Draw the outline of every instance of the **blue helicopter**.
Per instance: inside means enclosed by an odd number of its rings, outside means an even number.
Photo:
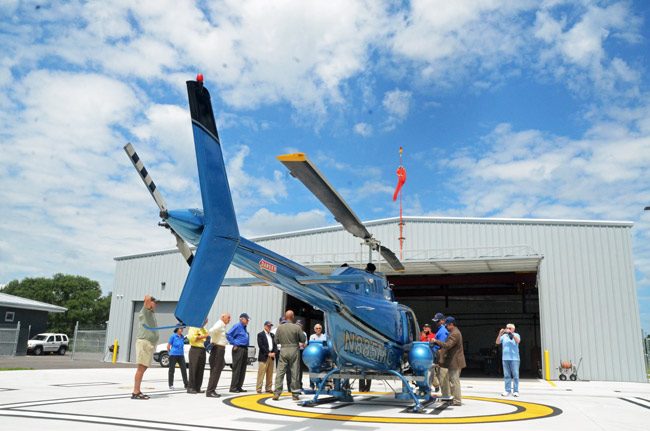
[[[169,209],[130,142],[124,148],[160,210],[161,226],[168,228],[176,239],[177,246],[190,268],[174,314],[180,325],[200,326],[210,309],[231,264],[299,299],[323,311],[329,335],[328,342],[311,342],[303,351],[303,359],[317,388],[312,399],[302,403],[305,407],[335,401],[353,402],[350,381],[359,378],[397,381],[403,385],[401,391],[396,393],[397,399],[414,400],[410,411],[421,412],[425,406],[437,400],[431,394],[429,375],[433,363],[432,352],[428,343],[419,342],[419,326],[415,315],[411,309],[394,301],[393,293],[384,274],[346,266],[339,267],[329,275],[323,275],[242,237],[239,232],[209,92],[203,84],[203,78],[200,73],[195,81],[187,81],[187,87],[203,209]],[[403,271],[404,267],[392,251],[382,245],[375,239],[325,178],[303,153],[278,156],[279,160],[329,209],[346,230],[360,238],[373,250],[379,252],[394,270]],[[195,255],[189,244],[197,245]]]

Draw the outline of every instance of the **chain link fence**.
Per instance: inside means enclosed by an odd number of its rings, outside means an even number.
[[[71,360],[91,360],[104,361],[107,356],[106,333],[107,333],[106,329],[79,329],[79,322],[76,322],[73,338],[71,341]]]
[[[14,327],[0,326],[0,356],[15,356],[16,354],[18,343],[20,331],[20,322],[18,322],[17,326]]]

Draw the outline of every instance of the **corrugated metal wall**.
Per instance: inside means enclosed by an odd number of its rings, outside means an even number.
[[[405,261],[425,250],[468,249],[486,247],[528,246],[543,257],[538,274],[542,347],[549,350],[552,378],[557,379],[560,360],[584,358],[578,377],[590,380],[647,381],[643,358],[642,339],[632,256],[631,223],[619,222],[440,218],[408,217],[405,221]],[[360,241],[337,227],[260,238],[255,241],[272,250],[304,262],[319,260],[365,264],[368,253],[360,246]],[[160,291],[160,280],[182,286],[187,270],[178,254],[174,253],[117,261],[114,297],[122,291],[137,291],[139,299],[147,291],[167,301],[166,295],[178,295],[178,291]],[[276,308],[271,320],[277,320],[282,307],[282,297],[277,289],[265,287],[251,295],[234,295],[220,306],[219,301],[226,301],[226,295],[220,294],[214,309],[242,309],[264,303]],[[399,248],[397,219],[368,222],[368,229],[387,246],[397,252]],[[111,333],[113,329],[113,312],[120,316],[129,316],[128,306],[119,305],[122,299],[114,299],[111,309]],[[242,276],[240,271],[230,271],[228,277]],[[127,318],[116,322],[115,327],[123,323]],[[257,311],[247,310],[253,317]],[[237,292],[245,288],[230,288]],[[358,262],[349,259],[354,255]]]

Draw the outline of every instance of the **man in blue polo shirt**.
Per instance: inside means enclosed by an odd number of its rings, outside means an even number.
[[[233,346],[232,351],[232,378],[230,388],[231,393],[248,392],[242,388],[244,382],[246,370],[248,354],[249,335],[246,329],[250,319],[248,313],[242,313],[239,317],[239,322],[232,327],[226,334],[227,341]]]

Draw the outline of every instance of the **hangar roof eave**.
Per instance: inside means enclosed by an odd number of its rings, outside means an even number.
[[[383,262],[380,265],[378,271],[382,272],[387,275],[394,275],[407,274],[411,275],[424,274],[432,275],[447,274],[487,273],[506,272],[537,272],[544,256],[538,255],[531,255],[529,256],[489,257],[469,258],[441,259],[415,260],[402,260],[406,271],[398,272],[393,270]],[[325,262],[323,263],[314,263],[306,265],[311,269],[324,274],[330,273],[331,271],[340,266],[341,262]]]

